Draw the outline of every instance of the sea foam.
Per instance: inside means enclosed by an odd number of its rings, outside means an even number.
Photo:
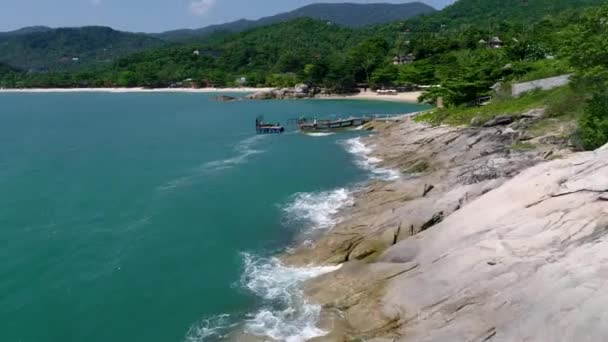
[[[331,228],[340,221],[336,215],[340,209],[353,204],[354,200],[351,193],[347,189],[341,188],[332,191],[305,193],[299,193],[295,195],[293,199],[284,209],[291,223],[297,222],[305,224],[310,230],[326,229]]]
[[[247,319],[245,327],[246,332],[260,336],[267,336],[279,341],[300,342],[328,334],[316,326],[320,317],[321,307],[308,301],[305,296],[301,285],[306,281],[324,274],[338,270],[341,266],[295,267],[288,267],[284,265],[277,258],[257,258],[249,254],[243,254],[245,269],[243,280],[243,286],[250,291],[263,299],[269,304]]]
[[[310,133],[306,133],[307,136],[314,137],[324,137],[333,135],[336,133],[328,132],[314,132]]]
[[[373,177],[376,178],[389,181],[399,179],[400,176],[399,171],[378,166],[383,160],[379,158],[371,156],[373,149],[362,142],[361,137],[357,137],[350,139],[341,141],[341,142],[349,153],[355,155],[355,161],[358,166],[365,170],[371,172]]]
[[[191,171],[191,173],[185,176],[173,180],[158,188],[160,191],[169,191],[190,185],[196,182],[208,173],[228,169],[238,165],[247,163],[253,155],[264,153],[265,151],[254,147],[254,146],[267,136],[261,135],[255,135],[242,140],[235,144],[233,148],[234,156],[228,158],[211,161],[204,164]]]
[[[215,316],[202,320],[190,328],[185,338],[184,342],[195,342],[218,341],[224,339],[229,331],[237,325],[233,320],[231,316],[227,314]]]
[[[201,168],[201,171],[213,171],[220,170],[233,167],[237,165],[246,163],[251,156],[265,152],[262,150],[253,148],[254,145],[265,137],[264,135],[256,135],[245,139],[237,143],[233,149],[236,154],[236,156],[230,158],[222,159],[205,163]]]

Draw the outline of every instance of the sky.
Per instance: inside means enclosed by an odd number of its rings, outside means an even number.
[[[406,0],[397,1],[385,0],[221,0],[0,0],[0,31],[8,31],[27,26],[41,25],[53,27],[67,27],[93,25],[109,26],[121,30],[137,32],[160,32],[173,29],[186,28],[198,28],[213,24],[223,23],[243,18],[254,19],[287,11],[306,5],[319,2],[396,3],[411,2]],[[418,0],[436,7],[440,7],[453,0]]]

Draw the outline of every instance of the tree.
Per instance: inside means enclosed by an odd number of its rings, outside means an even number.
[[[363,72],[366,81],[369,85],[372,72],[386,60],[389,47],[386,41],[381,38],[370,38],[361,43],[354,48],[351,53],[352,59],[357,71]]]
[[[394,85],[398,77],[398,70],[397,66],[390,64],[377,68],[373,73],[371,77],[371,81],[370,86],[376,88],[389,87]]]
[[[596,149],[608,143],[608,92],[603,92],[601,93],[596,93],[592,99],[590,100],[584,113],[578,120],[578,129],[577,136],[583,148],[590,150]]]
[[[608,41],[606,38],[608,35],[608,6],[605,6],[586,11],[582,16],[561,35],[564,43],[560,52],[569,58],[571,65],[577,69],[577,77],[579,84],[593,91],[602,91],[608,87]]]

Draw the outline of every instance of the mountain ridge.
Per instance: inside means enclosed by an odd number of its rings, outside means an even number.
[[[112,61],[117,58],[125,56],[129,54],[164,45],[165,41],[143,34],[125,32],[102,26],[88,26],[73,28],[57,28],[53,29],[40,26],[34,26],[0,34],[0,62],[16,68],[28,70],[67,69],[76,69],[81,66]]]
[[[198,38],[204,38],[214,33],[221,32],[236,33],[259,27],[283,22],[298,18],[306,17],[319,20],[325,20],[334,24],[353,28],[357,28],[420,16],[437,12],[435,8],[420,2],[413,2],[398,4],[387,3],[363,4],[343,2],[345,3],[317,3],[301,7],[294,10],[254,20],[242,19],[226,23],[208,26],[197,29],[181,29],[152,34],[152,36],[171,41],[177,41]]]

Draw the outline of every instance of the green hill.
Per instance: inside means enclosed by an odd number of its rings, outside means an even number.
[[[448,103],[465,103],[487,94],[490,86],[500,80],[506,80],[550,76],[570,70],[565,58],[549,59],[545,57],[558,55],[561,43],[559,31],[576,21],[576,15],[567,15],[567,9],[580,9],[596,4],[600,0],[528,0],[527,5],[525,0],[461,0],[441,11],[424,16],[363,28],[349,28],[324,20],[301,18],[237,33],[218,32],[197,43],[165,45],[157,39],[150,41],[138,35],[127,34],[129,39],[141,39],[149,44],[138,45],[143,51],[122,56],[118,53],[106,58],[94,54],[92,60],[109,62],[93,68],[82,68],[75,72],[65,74],[53,73],[27,75],[17,84],[25,86],[137,86],[160,87],[190,84],[289,86],[301,81],[336,91],[352,89],[357,83],[368,83],[375,87],[415,84],[442,84],[432,96],[443,96]],[[490,49],[479,41],[498,35],[505,43],[501,49]],[[395,56],[412,58],[403,65],[394,65],[393,61]],[[96,46],[109,45],[97,42]]]
[[[255,28],[284,22],[299,18],[310,18],[330,22],[337,25],[355,28],[401,20],[432,13],[436,11],[433,7],[417,2],[399,4],[366,4],[344,3],[320,3],[308,5],[289,12],[254,20],[248,20],[244,19],[229,23],[209,26],[199,29],[170,31],[155,35],[160,38],[174,41],[205,38],[214,33],[221,32],[226,32],[230,33],[241,32]]]
[[[26,70],[77,69],[94,64],[107,63],[132,53],[162,46],[166,44],[159,39],[142,34],[127,33],[118,31],[105,27],[92,27],[51,29],[38,27],[33,29],[25,29],[11,32],[0,35],[0,62]]]
[[[412,29],[436,29],[441,27],[449,29],[456,29],[462,26],[482,26],[491,30],[493,25],[498,25],[502,22],[507,22],[521,24],[531,24],[544,17],[561,13],[567,10],[605,4],[605,0],[459,0],[440,11],[428,16],[412,19],[407,22]]]
[[[263,84],[265,80],[279,74],[283,77],[302,72],[307,64],[314,63],[325,65],[343,60],[342,53],[367,37],[356,30],[329,24],[323,21],[302,18],[287,22],[259,28],[240,33],[211,36],[206,42],[196,45],[185,45],[144,52],[121,59],[112,68],[111,73],[128,77],[129,81],[122,80],[130,85],[141,84],[152,86],[166,86],[171,83],[188,78],[200,80],[206,79],[221,84],[233,82],[236,76],[248,76],[248,83],[252,85]],[[196,50],[200,55],[194,55]]]

